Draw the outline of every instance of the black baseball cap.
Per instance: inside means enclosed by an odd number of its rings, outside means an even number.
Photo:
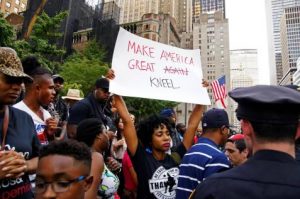
[[[54,82],[58,81],[63,84],[64,82],[64,78],[58,74],[54,74],[56,75],[52,75],[52,78]]]
[[[202,128],[203,130],[211,128],[219,128],[223,126],[229,127],[229,121],[227,112],[223,109],[221,109],[213,108],[204,113],[202,121]]]
[[[109,87],[109,80],[106,78],[100,78],[96,80],[95,85],[96,88],[100,88],[107,89],[108,91]]]

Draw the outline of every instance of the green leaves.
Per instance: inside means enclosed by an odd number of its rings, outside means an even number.
[[[142,119],[150,115],[155,114],[159,114],[159,113],[163,108],[170,107],[174,107],[179,104],[175,102],[158,100],[148,99],[140,98],[126,97],[125,100],[129,110],[132,113],[139,119]]]
[[[64,11],[66,12],[61,12],[56,15],[52,17],[50,17],[44,12],[38,17],[37,22],[34,27],[32,35],[33,39],[35,37],[44,40],[54,40],[61,37],[63,35],[59,30],[61,26],[61,22],[67,17],[68,13],[68,12]]]
[[[108,70],[108,64],[102,61],[106,53],[102,46],[95,41],[90,41],[83,52],[78,52],[70,56],[64,64],[62,72],[60,73],[68,84],[75,84],[80,85],[80,90],[81,88],[86,96],[93,88],[93,86],[97,78],[101,77],[101,75],[105,75]]]
[[[2,15],[0,15],[0,46],[11,46],[15,37],[15,33],[12,26],[4,19]]]
[[[53,17],[49,17],[44,11],[38,18],[36,23],[33,29],[33,31],[28,41],[22,40],[18,40],[11,44],[10,46],[14,48],[17,52],[20,58],[23,58],[29,55],[33,55],[36,56],[43,66],[50,69],[55,73],[61,70],[61,62],[60,64],[61,59],[65,53],[64,49],[57,47],[56,42],[62,35],[59,29],[60,29],[61,23],[67,15],[67,12],[63,12],[59,13]]]

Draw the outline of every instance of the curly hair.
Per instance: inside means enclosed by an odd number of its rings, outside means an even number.
[[[77,127],[76,140],[83,142],[89,146],[90,147],[93,145],[94,141],[96,138],[96,136],[103,132],[103,131],[105,128],[103,123],[97,118],[89,118],[80,122]]]
[[[168,118],[156,115],[153,115],[144,120],[139,123],[137,129],[137,135],[140,141],[145,148],[150,147],[151,145],[152,140],[152,136],[154,132],[155,129],[159,128],[162,124],[166,126],[170,133],[170,134],[172,133],[171,128],[171,126]]]
[[[83,143],[81,143],[75,140],[65,140],[61,141],[54,141],[52,142],[48,145],[42,147],[39,152],[39,159],[41,159],[44,157],[51,155],[60,155],[73,157],[74,159],[83,163],[90,169],[91,167],[91,160],[92,162],[91,156],[91,152],[87,145]]]

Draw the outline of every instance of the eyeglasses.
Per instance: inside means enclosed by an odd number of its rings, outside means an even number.
[[[68,191],[71,184],[79,182],[84,180],[88,177],[86,176],[80,176],[77,178],[72,180],[64,181],[45,182],[39,182],[37,179],[35,190],[36,193],[44,193],[49,185],[51,185],[52,190],[57,193],[60,193]]]

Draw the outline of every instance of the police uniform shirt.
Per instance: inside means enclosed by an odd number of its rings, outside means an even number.
[[[212,177],[208,178],[197,187],[194,197],[196,199],[222,199],[226,198],[231,199],[284,199],[297,199],[300,195],[300,167],[293,157],[285,153],[277,151],[267,150],[262,150],[255,153],[255,155],[242,165],[225,172],[213,175]]]

